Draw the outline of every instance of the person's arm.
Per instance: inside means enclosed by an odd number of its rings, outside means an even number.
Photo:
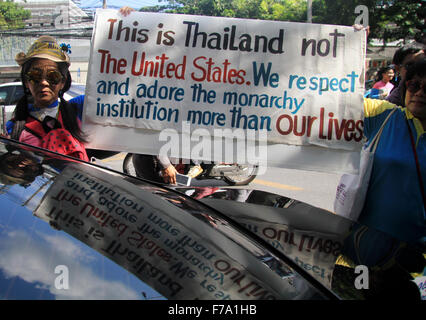
[[[165,183],[176,184],[176,174],[177,172],[175,168],[168,157],[166,156],[159,156],[161,155],[157,156],[158,161],[161,168],[161,174],[163,179]]]
[[[176,184],[176,176],[177,172],[175,168],[171,163],[168,167],[162,170],[161,169],[162,177],[165,183],[174,184]]]
[[[163,169],[164,169],[170,166],[171,164],[172,166],[170,159],[166,156],[159,156],[161,155],[157,156],[157,159],[162,170]]]

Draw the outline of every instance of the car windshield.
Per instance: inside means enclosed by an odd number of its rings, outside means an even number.
[[[241,227],[232,223],[227,216],[178,192],[127,177],[116,172],[73,161],[69,163],[63,156],[38,152],[34,154],[19,149],[18,145],[9,142],[7,149],[1,144],[2,190],[0,197],[2,208],[7,208],[0,217],[1,235],[1,249],[0,268],[3,279],[0,283],[12,284],[9,279],[18,279],[44,298],[54,297],[70,298],[75,294],[84,299],[90,297],[89,292],[99,286],[99,298],[117,298],[120,292],[127,291],[123,298],[140,298],[140,291],[151,297],[177,299],[207,299],[221,297],[264,299],[293,299],[299,296],[315,296],[319,299],[334,295],[292,261],[287,259],[290,265],[277,258],[257,240],[249,236]],[[56,268],[69,271],[73,290],[60,292],[51,280]],[[26,295],[17,287],[15,291],[4,293],[4,297],[15,299]],[[31,263],[15,265],[25,251],[25,259]],[[293,287],[293,281],[304,283],[303,290]],[[38,286],[49,289],[42,292],[35,290]],[[18,171],[23,168],[26,174],[18,177]],[[25,272],[26,265],[32,265],[30,273]],[[111,281],[121,282],[109,287]],[[32,225],[35,233],[28,233]],[[122,270],[110,262],[122,266]],[[214,285],[215,291],[210,290]]]
[[[0,294],[7,299],[91,298],[102,299],[214,299],[227,298],[236,299],[365,299],[375,291],[362,291],[356,281],[357,275],[353,270],[354,265],[376,265],[375,277],[395,258],[398,262],[398,273],[389,273],[394,282],[403,280],[406,272],[419,272],[424,264],[421,250],[407,246],[386,235],[302,202],[274,194],[252,190],[248,198],[238,196],[245,190],[221,189],[211,192],[211,188],[180,188],[173,190],[107,169],[27,146],[23,150],[19,144],[3,139],[0,145],[1,185],[0,204],[3,209],[0,219]],[[207,195],[200,202],[189,197],[200,193]],[[413,287],[407,286],[405,294],[412,294]]]

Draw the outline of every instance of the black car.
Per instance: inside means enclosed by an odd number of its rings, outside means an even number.
[[[0,145],[0,299],[135,299],[148,300],[157,299],[278,300],[313,299],[318,300],[396,298],[420,300],[424,283],[424,247],[405,244],[389,236],[294,199],[257,190],[200,187],[170,188],[75,159],[1,138]]]

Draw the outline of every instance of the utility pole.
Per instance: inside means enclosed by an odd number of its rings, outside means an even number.
[[[103,9],[106,9],[107,7],[107,0],[103,0]]]
[[[312,23],[312,0],[307,0],[307,21],[308,23]]]

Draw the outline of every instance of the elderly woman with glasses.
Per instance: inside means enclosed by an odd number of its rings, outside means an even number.
[[[390,112],[395,108],[398,108],[389,119],[385,126],[375,154],[370,181],[364,206],[359,218],[360,222],[395,236],[401,240],[413,243],[425,243],[426,235],[425,196],[424,185],[426,178],[426,59],[423,58],[408,67],[402,90],[402,106],[397,106],[384,100],[364,99],[364,134],[369,141],[373,138]]]
[[[53,37],[47,36],[42,36],[35,41],[26,53],[19,53],[15,59],[21,67],[21,78],[24,88],[24,95],[17,103],[13,117],[6,125],[7,130],[11,138],[39,147],[88,161],[88,157],[84,144],[86,140],[80,126],[83,106],[84,96],[76,97],[69,101],[63,99],[63,95],[71,86],[71,76],[69,72],[70,61],[65,49],[59,46]]]
[[[71,76],[69,70],[70,63],[67,46],[59,46],[54,38],[50,36],[41,36],[31,46],[26,54],[22,51],[14,58],[21,67],[21,79],[24,86],[24,95],[19,101],[15,109],[13,118],[6,125],[8,136],[13,139],[87,161],[93,157],[101,159],[111,156],[119,152],[103,150],[86,149],[84,145],[87,141],[86,137],[81,129],[81,122],[83,110],[84,95],[78,96],[67,102],[62,95],[71,87]],[[119,11],[124,15],[129,12],[128,7]]]

